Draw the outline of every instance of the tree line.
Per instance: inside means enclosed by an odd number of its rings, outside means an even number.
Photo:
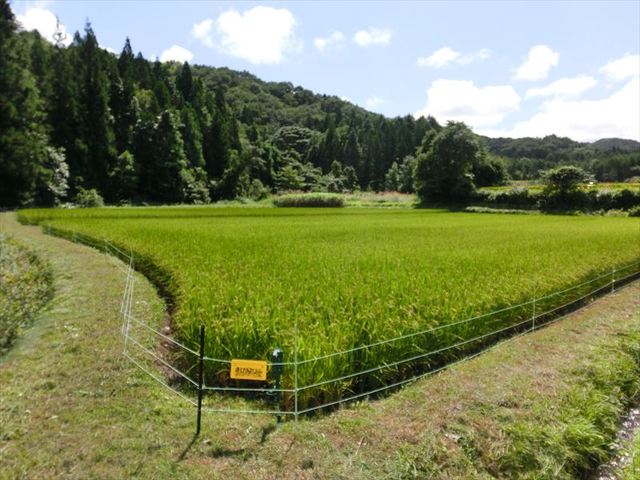
[[[412,154],[434,119],[385,118],[352,106],[342,108],[344,102],[277,84],[270,86],[269,98],[280,103],[271,111],[267,100],[258,105],[238,102],[238,92],[218,76],[215,82],[205,67],[192,68],[189,64],[151,62],[134,52],[128,38],[119,56],[101,49],[89,22],[82,33],[76,33],[69,48],[53,46],[36,32],[20,32],[6,0],[0,1],[0,95],[2,110],[0,137],[0,204],[5,206],[28,205],[54,205],[95,189],[107,202],[200,203],[240,196],[257,198],[271,192],[295,189],[337,191],[385,187],[385,176],[392,163]],[[282,113],[290,96],[303,107],[305,118],[297,123]]]
[[[413,192],[421,183],[415,174],[420,170],[435,178],[444,173],[424,167],[431,148],[443,148],[435,137],[448,135],[464,149],[469,136],[478,149],[465,167],[466,185],[456,185],[460,194],[481,186],[504,183],[509,174],[514,178],[535,176],[544,167],[567,161],[567,156],[533,158],[533,162],[522,160],[528,144],[514,149],[507,139],[482,139],[457,123],[443,128],[433,117],[383,117],[333,96],[319,95],[287,82],[263,82],[247,72],[170,62],[149,61],[134,51],[128,38],[118,56],[101,49],[89,22],[82,33],[76,33],[69,47],[53,46],[36,32],[21,32],[6,0],[0,0],[0,206],[55,205],[94,193],[109,203],[200,203],[242,197],[259,199],[270,193],[293,190],[338,192],[362,189]],[[630,176],[639,161],[620,151],[618,176]],[[609,174],[615,162],[595,163],[594,149],[582,156],[593,161],[589,166]],[[585,146],[573,142],[571,152]]]

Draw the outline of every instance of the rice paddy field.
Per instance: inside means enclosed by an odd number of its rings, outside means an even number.
[[[532,307],[540,312],[554,308],[610,282],[610,271],[640,261],[640,220],[633,218],[576,216],[530,216],[453,213],[447,211],[402,209],[294,209],[181,207],[58,210],[23,210],[19,215],[22,222],[46,224],[62,236],[77,232],[98,239],[106,239],[135,255],[137,266],[174,300],[173,333],[178,340],[197,350],[200,324],[207,325],[205,355],[221,359],[242,358],[267,360],[275,346],[284,349],[286,362],[293,360],[294,348],[301,364],[298,368],[298,385],[312,385],[300,394],[301,407],[327,402],[410,376],[415,371],[433,367],[475,350],[479,345],[463,341],[497,331],[512,334],[532,315]],[[229,385],[228,366],[207,363],[206,384]],[[421,354],[460,342],[460,348],[426,356]],[[549,295],[595,278],[595,283],[557,295]],[[293,370],[285,366],[284,387],[293,385]],[[482,315],[523,302],[523,306],[492,315]],[[637,264],[615,274],[621,276],[640,269]],[[188,368],[192,358],[175,358]],[[354,372],[369,371],[363,375],[349,377]],[[379,345],[364,349],[358,347],[372,343]],[[531,301],[534,295],[539,299],[534,306]],[[460,322],[478,316],[476,321]],[[336,383],[329,380],[348,377]]]

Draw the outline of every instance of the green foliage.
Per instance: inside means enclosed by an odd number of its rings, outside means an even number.
[[[577,191],[580,185],[580,184],[588,182],[592,180],[591,176],[581,168],[573,166],[562,166],[545,172],[544,171],[543,177],[546,184],[545,193],[550,194],[554,194],[565,195]]]
[[[351,165],[347,165],[347,166],[343,168],[343,179],[342,181],[344,190],[351,192],[355,191],[359,189],[359,182],[355,168]]]
[[[114,194],[114,199],[131,201],[137,195],[138,177],[138,173],[136,169],[136,164],[134,156],[128,151],[124,151],[118,156],[112,169],[109,173],[111,186],[111,190]]]
[[[393,163],[385,176],[385,181],[384,185],[386,191],[400,191],[402,181],[401,172],[397,162],[393,162]]]
[[[630,458],[630,460],[620,473],[621,473],[620,480],[636,480],[640,474],[640,430],[636,430],[635,436],[627,447],[626,449]]]
[[[476,199],[485,204],[494,206],[505,207],[529,209],[537,207],[540,195],[532,193],[528,188],[520,187],[513,187],[508,190],[492,192],[480,192],[476,195]]]
[[[639,205],[629,209],[628,215],[631,217],[640,217],[640,205]]]
[[[409,155],[404,158],[400,166],[400,187],[399,191],[403,193],[414,193],[414,175],[417,159],[413,156]]]
[[[564,166],[546,171],[543,175],[546,185],[539,200],[539,206],[542,211],[552,211],[574,209],[580,210],[587,209],[589,205],[589,195],[579,187],[584,183],[592,180],[592,176],[580,168],[573,166]]]
[[[539,172],[567,164],[576,165],[594,174],[598,181],[623,181],[634,176],[634,169],[640,167],[640,143],[631,140],[615,139],[603,139],[591,144],[576,142],[570,139],[552,135],[541,138],[491,138],[483,137],[484,142],[491,153],[504,158],[510,176],[516,180],[529,179],[539,179]]]
[[[626,341],[627,351],[616,348],[596,353],[605,358],[615,352],[615,361],[600,362],[595,359],[589,359],[589,368],[571,372],[581,380],[580,385],[572,387],[556,405],[538,405],[540,411],[533,412],[532,418],[523,419],[509,427],[507,434],[513,438],[512,448],[500,460],[502,471],[527,471],[538,472],[538,478],[571,479],[584,477],[608,457],[610,445],[618,428],[618,419],[624,408],[623,402],[635,395],[639,387],[638,378],[639,370],[637,337]]]
[[[149,62],[140,54],[135,56],[128,37],[119,57],[102,50],[89,22],[68,48],[55,48],[34,32],[18,32],[7,1],[3,0],[3,35],[0,45],[0,150],[0,205],[53,204],[72,197],[81,189],[95,188],[108,202],[141,201],[171,203],[229,199],[241,194],[257,179],[270,192],[293,190],[343,192],[361,189],[379,191],[389,188],[403,192],[414,192],[412,172],[420,170],[422,193],[431,192],[435,202],[455,202],[465,200],[477,186],[502,184],[506,168],[514,179],[539,175],[537,171],[575,160],[600,178],[625,179],[640,174],[640,152],[634,142],[608,138],[591,146],[552,136],[541,139],[485,139],[491,153],[507,159],[506,164],[480,149],[470,168],[450,166],[451,179],[441,171],[425,172],[427,162],[433,169],[444,151],[426,161],[442,128],[433,117],[415,119],[411,116],[386,118],[331,96],[319,95],[288,82],[264,82],[246,72],[171,62]],[[60,178],[60,162],[50,162],[49,147],[64,154],[69,173],[67,193],[53,193],[51,178]],[[125,151],[133,154],[133,170],[117,156]],[[181,143],[173,133],[158,142],[158,130],[180,132]],[[173,116],[171,129],[159,122],[167,111]],[[169,151],[175,155],[174,160],[155,158]],[[331,169],[335,161],[343,167],[340,174]],[[152,178],[157,168],[161,179]],[[158,145],[169,148],[158,153]]]
[[[98,193],[96,189],[89,189],[87,190],[80,188],[74,200],[75,205],[81,208],[96,208],[104,206],[104,201],[101,195]]]
[[[11,240],[6,235],[0,234],[0,356],[5,353],[20,334],[21,330],[29,326],[42,306],[48,301],[52,293],[52,277],[50,269],[34,253]]]
[[[411,193],[414,191],[413,180],[414,171],[416,166],[416,158],[409,155],[404,158],[400,164],[394,161],[385,176],[384,188],[388,191],[395,191],[405,193]]]
[[[275,185],[278,191],[298,190],[302,190],[306,188],[305,178],[301,175],[299,170],[292,165],[287,165],[275,175]]]
[[[0,4],[0,206],[16,206],[40,202],[51,206],[57,198],[55,193],[63,190],[63,184],[60,180],[64,175],[60,152],[49,149],[49,141],[44,123],[45,115],[45,108],[35,77],[25,65],[30,53],[29,45],[17,39],[15,20],[8,4],[4,0]]]
[[[68,167],[63,149],[45,146],[46,160],[37,173],[38,176],[36,182],[37,190],[34,204],[45,205],[56,206],[61,203],[62,199],[66,197],[68,189],[69,167]]]
[[[193,204],[203,204],[210,203],[210,199],[209,186],[206,181],[207,177],[206,172],[200,166],[193,169],[184,169],[180,170],[180,180],[182,184],[183,202]]]
[[[473,166],[472,170],[474,185],[479,188],[488,186],[505,185],[509,177],[507,172],[505,160],[491,155],[481,155]]]
[[[534,209],[538,208],[544,211],[555,212],[573,212],[578,211],[591,212],[626,211],[640,205],[640,190],[622,189],[618,190],[600,189],[592,186],[587,189],[579,185],[573,187],[570,191],[561,194],[554,190],[540,190],[523,187],[514,187],[508,190],[483,190],[476,193],[473,199],[474,204],[503,208]]]
[[[254,200],[261,200],[267,197],[269,193],[268,189],[265,187],[259,179],[253,179],[249,185],[246,189],[240,196],[248,198]]]
[[[183,202],[186,198],[186,192],[190,178],[187,172],[188,165],[184,149],[184,144],[179,129],[179,125],[173,113],[167,110],[162,113],[158,122],[154,128],[153,134],[152,153],[146,166],[145,173],[147,180],[147,193],[151,199],[161,202],[172,203]]]
[[[461,122],[450,122],[446,127],[436,134],[432,141],[428,140],[432,136],[431,132],[427,133],[427,141],[430,146],[427,153],[422,153],[418,155],[414,180],[416,191],[423,202],[463,202],[470,198],[475,189],[472,179],[472,165],[480,162],[479,158],[483,153],[479,144],[471,130]]]

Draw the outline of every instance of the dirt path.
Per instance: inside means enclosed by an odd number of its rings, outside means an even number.
[[[516,476],[515,471],[500,470],[511,447],[509,429],[522,419],[547,419],[540,415],[583,380],[583,371],[604,360],[616,362],[620,343],[638,329],[640,318],[640,282],[621,289],[553,326],[501,345],[486,354],[417,383],[382,401],[364,402],[322,419],[288,423],[263,439],[263,428],[272,424],[272,418],[204,416],[202,436],[189,448],[195,421],[194,411],[123,359],[118,313],[123,284],[122,273],[110,258],[92,249],[43,234],[38,227],[19,226],[13,214],[0,214],[0,228],[41,253],[56,273],[54,302],[0,366],[0,478],[249,478],[483,478]],[[136,297],[141,314],[150,324],[161,325],[163,310],[155,291],[144,278],[138,277]]]

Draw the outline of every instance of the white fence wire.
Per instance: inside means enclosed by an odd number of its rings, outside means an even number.
[[[617,268],[570,287],[541,296],[518,304],[454,322],[310,358],[298,360],[298,331],[294,332],[294,361],[280,362],[266,361],[268,369],[289,369],[292,385],[288,388],[270,386],[272,382],[263,382],[264,387],[250,387],[227,385],[210,385],[191,376],[169,359],[177,357],[182,359],[181,365],[192,365],[189,369],[197,374],[197,361],[219,364],[227,368],[232,360],[211,357],[204,355],[139,319],[133,313],[135,281],[135,265],[133,253],[128,253],[105,240],[98,240],[73,232],[67,232],[44,226],[48,233],[66,237],[74,241],[98,248],[118,260],[114,260],[125,276],[120,312],[124,342],[124,355],[147,375],[190,404],[198,405],[187,389],[167,380],[171,376],[201,395],[205,392],[244,394],[255,401],[256,408],[234,408],[206,406],[201,410],[209,412],[245,414],[263,414],[294,417],[336,407],[348,402],[381,394],[386,391],[395,389],[474,357],[496,346],[502,340],[510,340],[558,321],[566,313],[598,294],[614,290],[616,286],[640,276],[640,261]],[[404,358],[369,366],[331,378],[304,384],[299,384],[299,369],[325,361],[428,335],[452,330],[454,342],[412,354]],[[531,309],[526,318],[468,338],[460,338],[454,328],[491,318],[509,322],[509,317],[503,318],[499,316],[520,310]],[[325,402],[315,403],[307,395],[305,408],[300,408],[301,394],[324,386],[348,383],[344,394]],[[376,373],[405,365],[409,367],[400,377],[391,375],[386,380],[375,377],[375,382],[366,382]],[[160,352],[158,339],[171,346],[169,355]],[[435,364],[421,368],[418,362],[429,358],[437,359]],[[362,391],[353,388],[353,381],[364,378]],[[554,298],[560,299],[541,312],[539,307]],[[276,405],[271,399],[267,408],[260,408],[268,396],[278,400]],[[288,394],[287,408],[281,405],[282,394]],[[446,352],[460,352],[449,358],[441,358]],[[466,351],[462,348],[478,343],[477,348]],[[152,372],[159,369],[165,371],[166,375]],[[140,356],[152,363],[145,365]],[[183,360],[190,357],[193,362]],[[416,343],[410,346],[415,350]]]

